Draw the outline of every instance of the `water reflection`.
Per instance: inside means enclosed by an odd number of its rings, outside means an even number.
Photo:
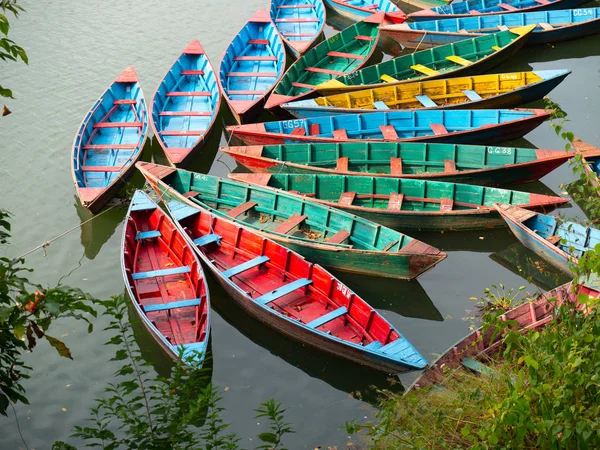
[[[320,379],[334,388],[347,393],[356,398],[374,405],[378,404],[378,398],[377,389],[386,389],[396,392],[403,392],[403,387],[396,377],[391,377],[368,368],[339,359],[294,341],[247,316],[228,296],[218,283],[211,276],[207,276],[211,297],[211,306],[224,320],[253,342],[289,364],[301,370],[311,377]]]
[[[443,321],[443,317],[427,293],[417,280],[409,281],[381,278],[375,278],[364,275],[335,271],[334,275],[338,278],[375,308],[379,310],[384,310],[396,313],[406,317],[435,321]]]
[[[494,253],[488,256],[494,261],[529,282],[545,290],[550,290],[571,280],[569,276],[556,269],[520,243],[517,243],[505,249]]]
[[[493,229],[485,229],[469,231],[451,232],[410,232],[411,237],[415,238],[442,250],[447,252],[456,251],[480,252],[487,253],[499,251],[514,243],[515,239],[511,232],[506,228],[497,228]]]

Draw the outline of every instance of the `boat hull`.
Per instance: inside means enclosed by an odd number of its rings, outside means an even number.
[[[145,139],[140,148],[139,154],[126,169],[122,172],[120,176],[101,192],[93,201],[85,203],[81,200],[81,196],[78,197],[83,206],[87,208],[92,214],[98,214],[112,199],[118,195],[121,190],[126,186],[128,181],[132,177],[135,170],[135,163],[138,162],[141,157],[143,146],[145,143]],[[79,188],[77,188],[78,193],[79,195]]]

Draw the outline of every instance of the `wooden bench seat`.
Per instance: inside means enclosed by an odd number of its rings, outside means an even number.
[[[402,159],[400,158],[391,157],[390,160],[390,173],[393,175],[402,175],[403,173],[402,163]]]
[[[341,244],[345,242],[350,236],[350,233],[346,230],[342,229],[326,241],[327,243],[334,244]]]
[[[193,241],[194,244],[199,247],[203,247],[212,243],[215,243],[220,244],[222,237],[222,236],[212,233],[214,234],[209,234],[202,236],[198,238]]]
[[[241,215],[247,212],[251,209],[255,207],[258,203],[249,201],[241,204],[235,207],[229,211],[227,212],[227,216],[234,218],[236,218]]]
[[[192,307],[196,307],[201,305],[201,299],[191,299],[189,300],[184,300],[166,303],[159,304],[155,304],[143,305],[143,310],[147,313],[149,312],[166,311],[177,308]]]
[[[315,329],[320,327],[346,314],[347,314],[347,308],[344,306],[336,309],[322,316],[317,318],[310,322],[306,324],[309,328]]]
[[[252,259],[241,264],[235,266],[221,273],[223,277],[229,278],[251,269],[269,261],[270,258],[266,256],[259,256]]]
[[[200,70],[184,70],[179,73],[182,75],[197,75],[201,76],[204,75],[204,71]]]
[[[327,53],[328,56],[335,57],[351,59],[359,60],[361,61],[365,59],[365,56],[349,53],[333,51],[331,51]]]
[[[152,231],[139,232],[136,234],[135,241],[140,240],[151,239],[156,238],[161,236],[161,232],[157,230],[150,230]]]
[[[336,166],[336,170],[339,171],[343,172],[347,172],[349,167],[349,158],[347,157],[341,157],[337,159]]]
[[[167,98],[168,97],[211,97],[213,93],[206,91],[189,91],[185,92],[183,91],[179,92],[175,91],[174,92],[170,92],[166,93]]]
[[[191,269],[189,266],[181,266],[179,267],[175,267],[166,269],[144,272],[133,273],[132,276],[133,280],[138,280],[166,276],[182,274],[190,273]]]
[[[430,126],[431,129],[435,135],[441,135],[448,134],[448,132],[444,125],[440,124],[435,124],[431,123]]]
[[[400,193],[395,193],[391,192],[390,195],[387,208],[389,210],[398,212],[402,210],[402,205],[404,197],[404,194]]]
[[[351,206],[353,203],[356,197],[356,192],[345,192],[340,195],[338,202],[338,203],[343,206]]]
[[[440,207],[440,211],[443,212],[448,212],[453,210],[453,206],[454,202],[453,199],[447,198],[442,198],[441,200]]]
[[[292,282],[284,285],[274,290],[255,299],[255,302],[266,305],[296,290],[307,286],[311,284],[312,280],[302,278]]]
[[[275,56],[236,56],[235,58],[234,56],[234,61],[277,61],[277,57]]]
[[[424,106],[426,108],[435,108],[438,106],[429,96],[425,95],[418,95],[414,97],[422,104],[420,105]]]
[[[307,216],[305,215],[300,215],[296,213],[290,217],[285,221],[278,225],[273,231],[282,234],[286,234],[306,220]]]
[[[396,141],[400,138],[399,137],[395,129],[392,125],[388,125],[386,126],[382,125],[379,127],[383,137],[386,140],[392,141]]]
[[[94,129],[115,128],[138,128],[143,126],[143,122],[103,122],[92,125]]]
[[[337,76],[344,76],[345,72],[336,71],[334,70],[315,67],[308,67],[303,70],[308,71],[314,73],[319,73]]]

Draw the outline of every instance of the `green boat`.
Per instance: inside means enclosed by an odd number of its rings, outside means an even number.
[[[536,181],[561,165],[576,154],[562,150],[550,150],[489,146],[424,143],[398,143],[348,142],[344,143],[318,143],[240,146],[222,148],[223,151],[253,172],[288,173],[312,173],[431,180],[493,186],[509,185]],[[585,154],[592,156],[600,156],[600,150],[591,147]]]
[[[273,109],[284,103],[297,100],[316,92],[316,86],[334,78],[351,73],[369,63],[377,46],[379,39],[379,25],[387,22],[383,13],[377,13],[360,22],[353,24],[339,33],[322,42],[312,49],[290,66],[269,97],[265,105],[266,109]]]
[[[266,174],[228,174],[231,179],[251,184],[265,186],[290,192],[300,196],[304,196],[324,205],[337,207],[393,229],[430,231],[453,230],[465,230],[506,226],[505,222],[492,205],[497,202],[518,206],[536,211],[551,211],[569,200],[558,197],[503,189],[462,184],[405,179],[339,175],[281,174]]]
[[[319,84],[316,88],[322,95],[329,95],[357,90],[375,88],[416,81],[481,74],[502,63],[516,54],[523,46],[530,37],[536,25],[531,25],[491,34],[416,52],[395,58]]]
[[[191,206],[197,205],[252,229],[275,241],[305,256],[309,261],[340,270],[399,279],[413,279],[432,268],[448,255],[439,250],[413,238],[349,213],[283,192],[278,192],[268,188],[251,186],[231,180],[148,163],[138,163],[137,167],[164,201],[177,200]]]

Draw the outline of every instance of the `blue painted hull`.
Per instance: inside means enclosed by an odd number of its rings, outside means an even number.
[[[397,6],[389,0],[352,0],[343,2],[339,0],[325,0],[326,5],[340,15],[346,18],[356,22],[364,20],[374,13],[379,12],[391,13],[399,15],[401,12]]]
[[[325,7],[322,0],[271,0],[271,4],[270,11],[271,19],[277,28],[291,54],[297,59],[316,44],[322,35],[326,18]]]

